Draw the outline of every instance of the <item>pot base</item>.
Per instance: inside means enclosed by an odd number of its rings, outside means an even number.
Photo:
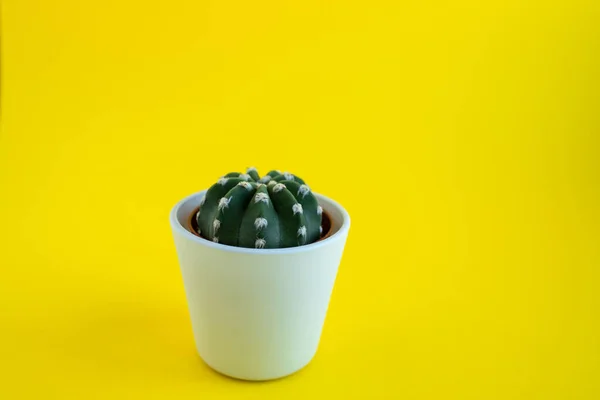
[[[268,376],[252,377],[244,376],[244,377],[222,371],[216,368],[204,360],[200,354],[199,356],[200,360],[210,369],[214,372],[226,378],[236,380],[236,381],[252,383],[253,382],[257,383],[282,380],[291,376],[299,373],[306,368],[313,360],[314,356],[306,363],[295,369],[290,372],[281,373],[276,375]]]

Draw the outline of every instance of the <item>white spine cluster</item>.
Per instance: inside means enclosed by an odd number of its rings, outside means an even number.
[[[284,189],[285,189],[285,185],[280,183],[278,183],[273,188],[273,190],[276,194]]]
[[[267,219],[259,217],[255,219],[254,223],[256,230],[259,230],[268,226],[268,222]]]
[[[238,185],[243,187],[249,191],[251,191],[253,189],[251,184],[250,183],[246,181],[241,181],[243,182],[239,182]]]
[[[266,244],[266,240],[262,238],[257,238],[255,242],[255,248],[260,249],[264,248]]]
[[[310,194],[310,188],[306,185],[304,184],[300,186],[298,191],[298,195],[302,195],[304,198],[309,192]]]
[[[302,226],[298,229],[297,233],[299,237],[300,236],[305,237],[307,232],[307,230],[306,226]]]
[[[255,203],[264,202],[265,204],[269,204],[269,198],[268,194],[263,192],[256,193],[254,200]]]
[[[220,211],[223,209],[228,207],[230,202],[232,198],[232,196],[231,196],[228,198],[224,197],[219,200],[218,209]]]
[[[303,213],[303,209],[301,204],[297,203],[292,206],[292,210],[294,215],[299,214],[297,213],[301,214]]]

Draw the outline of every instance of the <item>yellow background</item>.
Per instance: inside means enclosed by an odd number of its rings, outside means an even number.
[[[594,1],[296,1],[2,1],[2,127],[0,141],[0,398],[103,398],[278,399],[299,398],[498,399],[600,399],[600,61],[600,12]],[[255,384],[229,380],[209,370],[196,355],[168,219],[170,208],[182,197],[207,187],[223,174],[254,165],[263,173],[272,168],[290,170],[307,180],[314,190],[332,197],[348,208],[353,223],[317,356],[305,370],[285,380]]]

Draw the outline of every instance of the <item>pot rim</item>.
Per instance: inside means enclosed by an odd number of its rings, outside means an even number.
[[[180,221],[178,217],[179,210],[192,199],[195,197],[206,195],[207,189],[194,193],[184,197],[172,207],[170,214],[170,224],[172,229],[189,240],[201,245],[219,250],[235,253],[268,255],[283,254],[297,254],[311,251],[335,241],[344,239],[346,237],[350,227],[350,216],[343,206],[334,200],[326,196],[319,193],[313,192],[324,208],[332,209],[327,211],[330,217],[332,226],[329,235],[318,241],[306,245],[284,248],[279,248],[259,249],[233,246],[220,243],[216,243],[196,235],[188,230]],[[334,222],[334,215],[337,211],[341,217],[341,224],[335,231],[333,226]]]

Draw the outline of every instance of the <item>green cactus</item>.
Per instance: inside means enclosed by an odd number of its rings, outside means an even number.
[[[302,179],[290,173],[273,170],[261,178],[256,169],[251,167],[244,173],[233,172],[225,175],[209,188],[202,200],[196,216],[197,228],[202,237],[219,243],[233,246],[251,248],[282,248],[300,246],[315,242],[321,237],[322,209],[314,195]]]

